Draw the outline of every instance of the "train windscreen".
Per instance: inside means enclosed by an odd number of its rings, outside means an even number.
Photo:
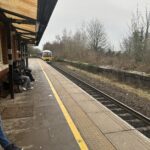
[[[53,55],[49,52],[45,52],[41,55],[44,57],[51,57]]]

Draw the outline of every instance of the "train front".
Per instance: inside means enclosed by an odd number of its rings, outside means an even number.
[[[52,60],[52,52],[49,50],[44,50],[42,53],[42,58],[44,61],[51,62]]]

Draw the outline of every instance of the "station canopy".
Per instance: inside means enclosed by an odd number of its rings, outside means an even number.
[[[36,43],[37,46],[40,41],[50,18],[57,2],[57,0],[0,0],[0,13],[3,13],[8,19],[12,24],[13,27],[21,37],[22,38],[30,42],[31,41]]]

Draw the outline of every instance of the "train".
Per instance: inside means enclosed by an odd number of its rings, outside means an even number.
[[[53,58],[52,53],[52,51],[48,50],[43,50],[42,53],[42,58],[44,61],[51,62]]]

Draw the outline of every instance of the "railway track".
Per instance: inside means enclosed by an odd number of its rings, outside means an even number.
[[[61,68],[53,64],[50,65],[53,67],[68,78],[80,87],[97,100],[106,107],[116,114],[131,125],[147,137],[150,138],[150,118],[149,118],[138,112],[126,105],[122,103],[116,99],[103,92],[87,83],[84,81],[78,78],[73,75],[70,74]]]

